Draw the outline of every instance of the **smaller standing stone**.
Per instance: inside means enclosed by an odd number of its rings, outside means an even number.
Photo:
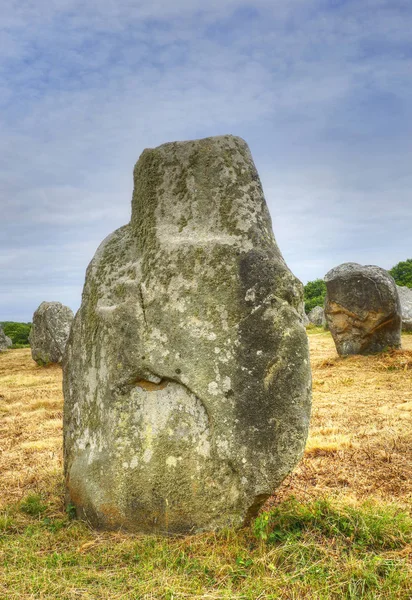
[[[308,314],[308,316],[309,322],[317,326],[324,326],[325,328],[326,322],[325,317],[324,308],[320,306],[315,306]]]
[[[71,309],[58,302],[42,302],[33,315],[33,322],[29,338],[33,360],[40,365],[46,365],[52,363],[61,363],[74,315]]]
[[[298,304],[297,311],[300,317],[300,319],[302,323],[305,327],[309,325],[310,323],[308,316],[305,311],[305,304],[303,300]]]
[[[11,339],[7,336],[5,334],[1,326],[0,327],[0,352],[6,351],[12,344],[13,343]]]
[[[344,263],[328,272],[325,277],[327,292],[325,303],[325,316],[339,355],[358,354],[370,354],[382,351],[387,348],[399,348],[401,344],[401,310],[399,298],[394,279],[383,269],[377,266],[363,266],[356,263]]]
[[[397,286],[397,288],[401,306],[402,320],[402,331],[412,332],[412,289],[405,286]]]

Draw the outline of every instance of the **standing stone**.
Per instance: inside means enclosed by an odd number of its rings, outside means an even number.
[[[325,313],[327,322],[335,343],[339,355],[358,354],[369,354],[379,352],[389,347],[399,348],[401,344],[400,332],[401,328],[401,321],[400,304],[395,282],[391,276],[382,268],[375,266],[362,266],[356,263],[345,263],[328,272],[325,278],[327,293],[325,303]]]
[[[308,316],[309,322],[317,326],[326,326],[326,321],[325,317],[324,308],[320,306],[315,306],[308,314]]]
[[[5,351],[13,344],[12,340],[7,336],[5,334],[1,326],[0,327],[0,352]]]
[[[305,304],[303,300],[302,300],[297,309],[302,323],[305,327],[310,324],[310,322],[307,315],[305,311]]]
[[[34,314],[32,326],[29,336],[32,358],[40,365],[44,365],[61,362],[74,316],[70,308],[58,302],[42,302]]]
[[[144,151],[135,167],[131,222],[104,239],[88,268],[81,307],[76,315],[64,359],[64,449],[67,501],[75,505],[77,514],[98,527],[160,533],[189,533],[243,523],[252,518],[302,456],[309,425],[311,380],[307,337],[298,312],[303,298],[303,285],[290,273],[272,235],[271,222],[258,175],[246,143],[238,137],[225,136],[194,141],[170,143]]]
[[[398,295],[400,300],[402,317],[402,331],[412,332],[412,289],[405,286],[397,286]]]

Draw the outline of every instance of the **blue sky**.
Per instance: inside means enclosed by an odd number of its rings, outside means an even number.
[[[29,320],[41,300],[59,300],[76,310],[79,306],[85,270],[102,238],[129,220],[133,165],[144,148],[171,141],[229,133],[241,136],[249,143],[263,183],[278,244],[291,270],[304,282],[324,275],[330,268],[348,260],[388,268],[412,255],[412,3],[408,0],[207,0],[104,0],[9,0],[2,8],[0,36],[0,320]]]

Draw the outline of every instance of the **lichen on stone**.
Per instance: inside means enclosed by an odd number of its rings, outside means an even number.
[[[81,308],[76,316],[66,354],[64,369],[64,438],[67,497],[76,507],[77,512],[99,527],[175,533],[186,533],[239,524],[254,515],[265,498],[273,492],[303,453],[310,413],[310,373],[307,338],[297,309],[303,302],[303,286],[289,271],[273,237],[270,219],[258,175],[246,143],[239,138],[223,136],[187,142],[177,142],[144,151],[135,167],[131,222],[103,241],[87,270]]]

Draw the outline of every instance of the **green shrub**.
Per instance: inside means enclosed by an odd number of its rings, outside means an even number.
[[[400,262],[392,268],[389,272],[392,276],[398,286],[404,286],[412,288],[412,259],[408,259]]]
[[[10,337],[13,343],[13,348],[21,348],[29,346],[29,336],[31,328],[31,323],[27,323],[11,322],[8,321],[4,322],[0,322],[0,326],[2,327],[4,332],[6,336]]]
[[[317,279],[309,282],[304,286],[304,290],[305,310],[307,314],[316,306],[322,306],[323,308],[326,294],[326,285],[323,279]]]

